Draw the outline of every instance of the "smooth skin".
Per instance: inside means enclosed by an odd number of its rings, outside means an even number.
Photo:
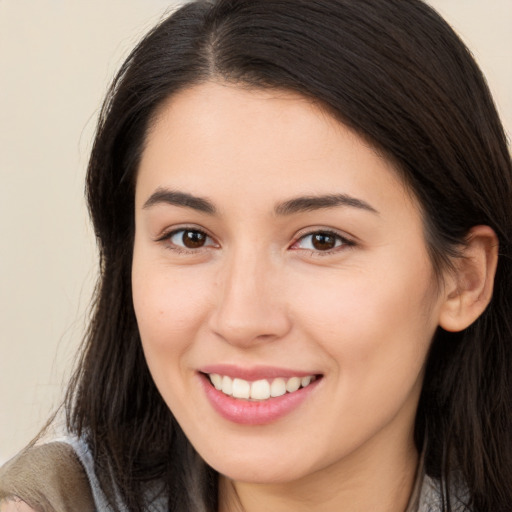
[[[289,92],[250,89],[213,81],[179,92],[162,106],[149,131],[136,182],[136,229],[132,275],[133,299],[145,355],[156,386],[200,455],[220,473],[220,512],[246,511],[393,512],[406,509],[419,459],[413,441],[413,425],[422,384],[425,358],[437,327],[459,331],[475,321],[490,301],[497,258],[497,239],[490,227],[476,226],[468,236],[467,258],[455,261],[456,271],[444,274],[439,285],[428,256],[420,208],[391,165],[358,136],[310,101]],[[239,367],[278,366],[323,376],[306,401],[279,420],[260,426],[242,425],[225,420],[211,407],[200,382],[199,369],[209,364],[231,364]]]

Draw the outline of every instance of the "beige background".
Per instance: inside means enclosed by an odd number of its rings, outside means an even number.
[[[36,433],[59,400],[87,319],[87,306],[96,274],[95,247],[83,200],[83,178],[97,112],[107,85],[121,62],[139,38],[174,2],[157,0],[0,0],[0,463],[14,454]],[[508,132],[512,134],[512,0],[431,0],[433,4],[457,30],[472,50],[487,76]]]

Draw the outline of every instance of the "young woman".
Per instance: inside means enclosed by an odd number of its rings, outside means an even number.
[[[80,363],[66,398],[68,436],[58,442],[31,447],[2,469],[0,490],[4,511],[24,507],[35,510],[310,511],[512,511],[511,391],[512,349],[511,301],[512,171],[505,136],[481,73],[462,42],[435,12],[419,0],[220,0],[191,2],[150,32],[125,62],[105,102],[89,166],[86,191],[100,249],[102,269],[95,310]]]

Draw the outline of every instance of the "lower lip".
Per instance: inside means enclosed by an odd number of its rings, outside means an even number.
[[[318,378],[309,385],[294,392],[262,401],[252,401],[234,398],[223,393],[214,387],[207,376],[203,374],[199,374],[202,385],[206,395],[214,409],[224,418],[234,423],[246,425],[264,425],[275,421],[290,413],[299,407],[308,397],[317,386],[322,379]]]

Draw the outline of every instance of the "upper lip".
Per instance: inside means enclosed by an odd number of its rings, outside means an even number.
[[[320,372],[314,371],[306,371],[274,366],[262,366],[242,367],[237,365],[227,364],[213,364],[203,366],[197,371],[207,374],[217,374],[234,378],[238,378],[249,381],[254,381],[264,379],[300,377],[304,377],[314,375],[320,375]]]

